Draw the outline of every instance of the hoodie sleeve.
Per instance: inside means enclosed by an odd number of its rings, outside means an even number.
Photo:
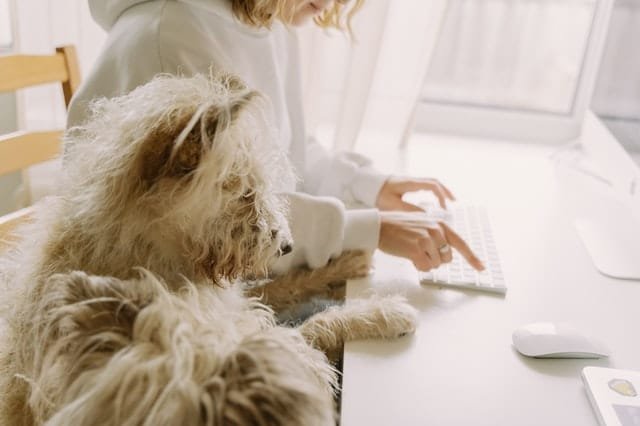
[[[277,274],[283,273],[295,267],[305,265],[311,268],[317,268],[325,265],[330,259],[340,255],[343,251],[356,249],[368,251],[374,251],[378,245],[379,233],[379,215],[377,209],[346,210],[343,204],[336,198],[313,196],[299,192],[287,194],[290,207],[290,217],[289,224],[293,241],[293,251],[277,260],[272,269]]]
[[[313,194],[331,196],[338,198],[349,204],[359,204],[368,207],[374,207],[379,193],[382,186],[389,176],[376,171],[371,165],[371,161],[362,155],[352,152],[340,152],[332,155],[315,138],[309,138],[307,142],[303,187],[304,191]]]

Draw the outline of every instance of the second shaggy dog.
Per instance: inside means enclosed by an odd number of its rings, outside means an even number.
[[[187,284],[176,294],[150,274],[140,270],[139,277],[129,280],[92,276],[79,272],[53,275],[46,283],[51,289],[40,302],[34,322],[38,325],[35,337],[40,344],[33,361],[33,378],[19,377],[29,381],[32,388],[28,403],[36,424],[45,421],[50,425],[326,425],[334,424],[332,397],[335,375],[322,353],[312,349],[296,330],[276,326],[271,311],[256,300],[244,298],[236,288],[223,289]]]

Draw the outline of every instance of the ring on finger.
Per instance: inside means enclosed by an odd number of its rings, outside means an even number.
[[[448,253],[452,250],[451,249],[449,244],[442,244],[438,249],[439,253],[443,255]]]

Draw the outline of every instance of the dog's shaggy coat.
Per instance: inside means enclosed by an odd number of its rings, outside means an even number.
[[[82,126],[70,130],[66,136],[67,171],[62,195],[40,206],[35,223],[24,230],[24,241],[3,261],[0,279],[7,283],[6,332],[0,345],[0,421],[6,425],[55,424],[200,424],[245,425],[331,424],[334,420],[331,397],[336,375],[319,349],[334,356],[346,339],[375,337],[394,337],[414,330],[416,314],[399,298],[374,299],[318,313],[293,330],[275,325],[273,312],[252,295],[278,310],[327,291],[328,284],[368,272],[368,257],[361,253],[347,253],[317,271],[296,270],[261,287],[245,288],[244,279],[267,276],[269,263],[287,251],[291,242],[286,217],[286,199],[275,191],[277,182],[288,174],[286,160],[272,144],[260,96],[232,76],[190,78],[159,77],[127,95],[94,103],[91,118]]]

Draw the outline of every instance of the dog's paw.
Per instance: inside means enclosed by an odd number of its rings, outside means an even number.
[[[363,301],[371,306],[373,315],[373,321],[378,327],[381,337],[386,338],[395,338],[405,336],[414,332],[417,326],[418,319],[416,310],[402,296],[389,296],[383,297],[375,296]]]
[[[404,298],[397,296],[386,297],[374,296],[367,299],[361,299],[349,300],[346,305],[332,307],[309,318],[299,327],[302,334],[312,346],[325,352],[332,359],[334,354],[341,350],[344,342],[348,341],[366,339],[393,339],[414,332],[417,324],[417,311],[407,303]]]
[[[204,418],[216,424],[264,424],[285,426],[294,424],[309,425],[326,425],[335,424],[333,404],[333,390],[337,385],[337,376],[322,353],[308,346],[297,330],[280,327],[276,327],[266,331],[248,336],[221,360],[221,370],[218,376],[207,380],[217,385],[207,387],[208,397],[214,403],[210,405],[210,411],[204,413]]]

